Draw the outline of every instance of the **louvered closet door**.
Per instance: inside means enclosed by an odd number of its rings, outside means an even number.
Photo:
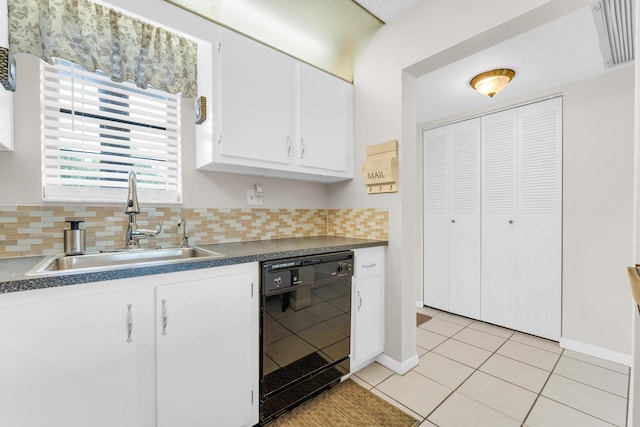
[[[557,98],[522,107],[518,111],[518,140],[519,144],[518,165],[519,172],[518,231],[518,281],[517,330],[556,340],[560,339],[561,315],[561,220],[562,198],[561,176],[562,166],[562,99]]]
[[[480,316],[480,174],[480,119],[474,119],[450,125],[450,230],[450,311],[462,315],[475,318]]]
[[[424,240],[425,244],[424,303],[429,306],[471,317],[478,317],[480,313],[480,125],[479,118],[425,131],[423,135],[424,149],[425,205]]]
[[[424,131],[423,135],[424,175],[424,266],[423,301],[425,305],[447,311],[450,309],[449,262],[450,243],[449,224],[449,200],[448,143],[449,130],[445,127],[441,127]]]
[[[513,328],[517,321],[516,309],[517,303],[517,279],[516,260],[517,234],[515,230],[516,200],[516,155],[515,148],[517,111],[514,109],[488,115],[481,118],[482,159],[481,163],[482,177],[482,273],[481,296],[481,320]]]

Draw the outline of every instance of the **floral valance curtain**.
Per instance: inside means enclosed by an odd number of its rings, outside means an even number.
[[[126,15],[113,9],[85,0],[8,0],[10,52],[15,53],[27,53],[35,55],[52,64],[54,58],[62,58],[80,65],[90,71],[100,70],[108,74],[115,81],[133,80],[139,87],[145,88],[150,85],[171,93],[182,93],[183,97],[196,97],[197,57],[197,46],[196,42],[161,28]]]

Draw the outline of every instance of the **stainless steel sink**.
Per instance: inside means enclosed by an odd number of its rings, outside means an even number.
[[[161,265],[182,262],[220,258],[226,255],[196,247],[188,247],[186,248],[149,249],[138,249],[70,256],[63,255],[48,257],[25,274],[31,276],[65,274],[76,272],[95,272],[137,266]]]

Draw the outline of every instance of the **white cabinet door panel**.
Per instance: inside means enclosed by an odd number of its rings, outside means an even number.
[[[221,109],[220,130],[221,134],[220,151],[221,155],[275,163],[290,164],[291,160],[292,128],[292,107],[294,63],[291,58],[250,39],[231,31],[223,30],[221,34],[221,47],[220,60],[221,74],[220,95]]]
[[[60,298],[44,298],[40,301],[0,306],[0,416],[2,425],[17,427],[47,426],[52,427],[85,426],[109,427],[118,426],[138,427],[138,343],[136,310],[137,294],[133,291],[115,291]],[[131,342],[127,342],[128,304],[131,304],[132,327]],[[25,299],[32,297],[25,292]]]
[[[348,155],[348,150],[351,146],[351,127],[352,107],[351,96],[352,86],[347,83],[305,64],[299,64],[298,96],[299,100],[299,126],[298,157],[300,166],[347,172],[349,166]]]
[[[158,427],[172,427],[185,424],[192,427],[218,425],[231,426],[251,425],[255,422],[253,416],[256,412],[252,403],[252,386],[257,379],[257,372],[249,367],[257,364],[256,339],[256,308],[252,300],[252,276],[250,272],[235,272],[209,278],[169,285],[157,286],[156,292],[157,382]]]

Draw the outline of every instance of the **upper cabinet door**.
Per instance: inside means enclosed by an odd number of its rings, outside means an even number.
[[[308,65],[300,63],[298,69],[299,134],[297,144],[297,155],[301,166],[310,167],[341,172],[349,172],[350,166],[349,155],[352,145],[352,85]]]
[[[292,155],[292,108],[294,61],[289,57],[239,34],[226,30],[221,30],[220,61],[220,148],[220,155],[275,163],[290,164]]]

